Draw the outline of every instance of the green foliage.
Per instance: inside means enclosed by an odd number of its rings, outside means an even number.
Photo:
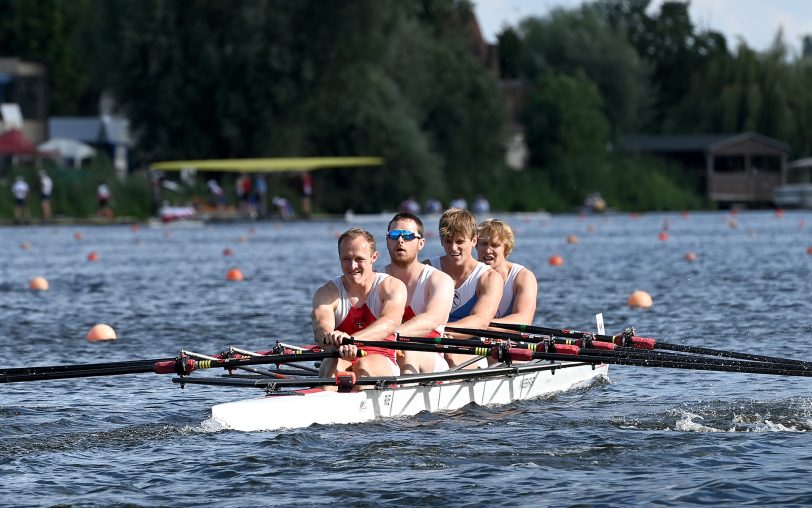
[[[574,75],[557,74],[551,70],[538,76],[529,92],[528,105],[524,119],[527,143],[531,151],[531,164],[542,167],[557,163],[572,157],[597,156],[604,151],[608,140],[609,126],[601,110],[602,100],[596,86],[579,71]]]
[[[550,70],[560,73],[573,74],[580,72],[594,82],[604,99],[603,107],[604,113],[614,132],[635,132],[645,124],[652,98],[648,77],[648,68],[628,40],[609,25],[592,6],[588,5],[574,10],[556,9],[546,18],[528,18],[520,23],[519,30],[522,35],[523,75],[532,80]]]

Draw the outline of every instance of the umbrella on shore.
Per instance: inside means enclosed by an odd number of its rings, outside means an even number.
[[[92,157],[97,153],[94,148],[87,144],[77,140],[65,138],[53,138],[39,145],[38,149],[42,152],[55,154],[64,159],[72,159],[74,167],[78,167],[83,159]]]

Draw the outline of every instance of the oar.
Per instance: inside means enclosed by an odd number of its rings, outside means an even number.
[[[590,339],[588,334],[584,332],[584,338],[578,339],[553,339],[538,335],[533,335],[524,333],[516,334],[491,330],[452,329],[461,333],[471,334],[477,332],[484,336],[490,336],[509,340],[511,336],[537,342],[536,350],[542,350],[540,342],[551,342],[557,345],[585,348],[586,354],[599,354],[611,352],[615,355],[628,358],[668,360],[681,362],[698,364],[702,363],[723,366],[752,366],[768,368],[780,368],[786,370],[812,370],[812,363],[795,360],[780,361],[782,359],[760,360],[744,360],[745,363],[737,363],[742,360],[724,360],[689,354],[668,353],[658,351],[621,347],[609,342]],[[766,358],[760,355],[742,354],[737,356]],[[552,347],[548,345],[547,350],[552,352]]]
[[[692,362],[672,360],[648,359],[608,356],[604,353],[600,354],[582,354],[538,352],[532,354],[533,359],[543,359],[557,361],[574,361],[598,364],[614,364],[635,366],[714,371],[791,376],[812,377],[812,371],[801,369],[788,369],[786,365],[779,364],[772,366],[759,363],[743,362],[738,362],[734,364],[719,364],[707,362]]]
[[[303,361],[313,361],[339,357],[338,351],[308,352],[290,354],[273,354],[262,356],[235,358],[194,359],[183,353],[176,358],[88,364],[46,366],[15,368],[0,370],[0,383],[6,383],[86,377],[147,373],[188,375],[196,370],[215,368],[233,369],[240,366]]]
[[[502,339],[492,340],[488,337],[480,336],[475,339],[457,339],[445,337],[431,337],[409,336],[398,335],[397,340],[402,342],[411,343],[434,344],[440,345],[470,347],[479,347],[498,346],[509,343],[509,347],[528,349],[534,350],[537,342],[529,342],[511,339]],[[515,337],[520,337],[519,334],[511,334]]]
[[[722,350],[660,342],[654,339],[635,336],[633,329],[627,329],[623,334],[615,335],[604,335],[587,332],[528,325],[492,322],[490,326],[522,332],[537,333],[578,339],[593,338],[594,340],[610,342],[620,346],[647,350],[658,349],[747,360],[801,365],[807,368],[812,368],[812,362],[763,355],[759,355]]]

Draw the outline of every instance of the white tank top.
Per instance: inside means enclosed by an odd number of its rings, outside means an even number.
[[[423,268],[416,282],[410,299],[406,309],[406,315],[411,310],[410,315],[415,315],[423,313],[427,311],[429,278],[439,270],[432,266],[423,264]],[[441,324],[434,330],[442,334],[445,326]]]
[[[524,267],[524,266],[514,263],[508,274],[505,281],[502,299],[501,300],[495,318],[503,317],[512,313],[515,297],[514,287],[516,278],[519,273]]]
[[[471,273],[462,284],[455,288],[454,298],[450,315],[448,321],[450,323],[469,316],[478,299],[476,292],[478,282],[482,275],[492,268],[487,265],[478,261],[476,266]],[[440,257],[429,258],[429,263],[436,268],[441,269]]]
[[[337,288],[339,292],[339,302],[335,310],[335,321],[337,325],[343,322],[347,316],[352,306],[350,298],[344,286],[341,275],[330,280]],[[366,305],[372,314],[377,318],[380,316],[382,305],[378,292],[381,281],[390,276],[384,273],[376,273],[374,281],[371,289],[367,296],[366,300],[362,306]]]

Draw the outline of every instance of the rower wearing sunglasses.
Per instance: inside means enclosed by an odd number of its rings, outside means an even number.
[[[515,247],[515,236],[511,227],[506,223],[497,219],[487,219],[478,225],[478,238],[476,248],[478,259],[498,272],[505,279],[503,294],[498,310],[495,317],[500,323],[531,324],[536,313],[538,285],[536,277],[532,271],[519,264],[508,261],[508,257]]]
[[[495,315],[502,297],[504,281],[500,274],[485,264],[478,261],[471,254],[477,242],[477,227],[475,217],[466,210],[451,208],[442,214],[439,224],[439,232],[445,255],[431,258],[425,262],[450,275],[455,284],[455,288],[451,311],[448,317],[448,323],[454,322],[454,326],[466,328],[487,328]],[[450,366],[456,366],[471,359],[471,355],[445,354]],[[487,366],[487,361],[483,359],[474,366],[482,367]]]
[[[327,351],[338,349],[341,357],[323,360],[320,369],[321,377],[334,377],[338,371],[350,371],[361,376],[396,376],[400,374],[393,348],[362,347],[366,356],[357,357],[358,349],[356,345],[342,345],[343,339],[350,337],[370,341],[393,340],[393,335],[401,321],[406,305],[407,291],[403,282],[386,274],[373,272],[373,265],[378,257],[374,237],[367,231],[352,227],[339,237],[338,246],[342,275],[327,282],[316,291],[313,298],[312,324],[316,343]]]
[[[425,244],[423,223],[418,216],[408,212],[402,212],[395,215],[390,221],[386,237],[391,263],[385,267],[385,272],[403,282],[407,288],[407,304],[398,333],[403,336],[441,337],[451,309],[454,291],[454,284],[450,276],[431,266],[418,262],[417,257]],[[448,364],[442,353],[411,351],[405,351],[397,358],[402,374],[442,372],[448,369]]]

